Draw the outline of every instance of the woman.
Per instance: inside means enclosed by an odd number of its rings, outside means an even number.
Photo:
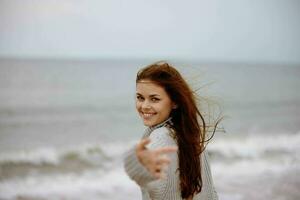
[[[176,69],[165,62],[159,62],[146,67],[139,71],[136,78],[136,109],[143,121],[144,125],[148,127],[141,141],[128,152],[124,161],[125,169],[127,173],[141,188],[143,200],[175,200],[179,199],[198,200],[214,200],[219,199],[214,188],[208,161],[208,156],[205,147],[207,127],[203,117],[197,107],[194,93]]]

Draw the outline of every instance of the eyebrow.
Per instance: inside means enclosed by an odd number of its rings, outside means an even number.
[[[159,97],[161,95],[157,94],[150,94],[149,97],[157,97],[155,96]],[[143,95],[139,93],[135,93],[138,95],[143,96]]]

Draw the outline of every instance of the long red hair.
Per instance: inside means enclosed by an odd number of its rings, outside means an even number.
[[[136,82],[137,83],[142,80],[150,80],[164,88],[171,99],[178,107],[172,110],[171,115],[173,124],[173,128],[175,131],[175,137],[178,147],[179,169],[180,178],[181,198],[187,198],[201,192],[203,184],[201,174],[201,162],[200,155],[203,151],[205,147],[207,127],[204,118],[197,107],[196,98],[196,93],[194,93],[182,76],[176,69],[165,62],[157,62],[142,69],[137,73]]]

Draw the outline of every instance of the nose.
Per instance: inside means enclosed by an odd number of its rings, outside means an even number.
[[[145,100],[142,104],[142,106],[141,104],[142,109],[150,109],[151,107],[150,103],[148,102],[150,101]]]

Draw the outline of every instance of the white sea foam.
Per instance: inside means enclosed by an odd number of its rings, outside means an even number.
[[[285,154],[291,154],[298,156],[295,152],[300,152],[300,132],[293,134],[275,134],[277,135],[264,134],[246,135],[242,137],[227,137],[218,138],[208,145],[208,150],[212,152],[212,154],[221,155],[220,163],[225,159],[231,158],[242,159],[256,159],[261,158],[265,159],[267,157],[272,158],[272,152],[280,157],[280,153]],[[120,142],[102,143],[86,143],[79,145],[62,148],[49,147],[37,148],[29,150],[23,150],[4,152],[0,152],[0,163],[25,163],[40,164],[47,163],[57,165],[64,158],[69,155],[79,158],[86,161],[94,161],[93,157],[98,158],[111,160],[116,158],[120,158],[127,149],[137,141],[125,142],[118,141]],[[217,159],[212,161],[218,161]]]
[[[42,148],[31,150],[22,150],[10,152],[0,152],[0,163],[31,163],[35,164],[48,163],[55,164],[59,163],[59,158],[57,154],[57,151],[53,148],[48,148],[44,147]]]
[[[121,195],[117,194],[127,195],[127,197],[138,197],[139,194],[136,186],[125,174],[124,170],[121,168],[115,168],[104,173],[101,171],[92,171],[86,172],[80,175],[72,174],[49,176],[31,176],[21,179],[12,179],[8,181],[4,181],[0,182],[0,199],[14,199],[18,197],[37,197],[45,199],[76,199],[80,200],[87,199],[97,199],[104,196],[117,198],[121,199]]]
[[[234,158],[234,157],[243,158],[255,158],[263,156],[268,153],[270,153],[273,151],[276,153],[291,153],[300,152],[300,132],[294,134],[288,134],[284,133],[275,135],[262,133],[260,134],[252,134],[233,137],[223,137],[217,140],[213,141],[213,144],[209,145],[209,150],[220,153],[225,157]]]
[[[42,164],[46,163],[55,165],[59,164],[64,157],[72,155],[76,158],[76,157],[86,161],[93,161],[93,156],[101,156],[101,160],[106,158],[110,160],[116,158],[121,157],[126,150],[130,144],[133,144],[133,142],[126,143],[122,142],[115,142],[113,143],[98,143],[90,144],[86,143],[79,145],[62,148],[48,147],[37,148],[29,150],[21,150],[5,152],[0,152],[0,164],[7,163],[21,163]]]
[[[213,152],[212,156],[213,158],[212,169],[214,176],[218,179],[228,179],[228,177],[234,178],[239,177],[239,178],[243,177],[260,176],[264,174],[279,174],[292,168],[300,169],[300,131],[296,134],[275,134],[277,135],[264,134],[246,135],[241,138],[237,137],[224,138],[214,141],[212,145],[207,148]],[[214,159],[214,153],[217,154]],[[221,157],[217,155],[221,153]]]
[[[20,177],[16,177],[0,181],[0,199],[16,199],[23,197],[31,199],[38,198],[56,200],[63,199],[68,200],[101,199],[105,198],[114,200],[129,199],[139,199],[140,195],[138,187],[129,179],[122,168],[121,159],[123,154],[135,141],[129,142],[115,142],[103,144],[98,143],[92,144],[84,144],[61,149],[49,148],[41,148],[26,152],[22,151],[6,153],[1,152],[0,163],[6,163],[10,162],[19,163],[28,162],[36,164],[49,163],[59,165],[64,157],[68,155],[76,155],[75,159],[83,159],[92,163],[97,163],[98,158],[102,164],[109,166],[102,169],[89,169],[85,170],[80,173],[76,173],[36,174]],[[257,177],[263,174],[279,174],[293,167],[299,167],[295,160],[299,161],[299,157],[297,157],[299,150],[300,133],[296,134],[266,135],[247,135],[242,138],[236,137],[230,137],[220,140],[216,140],[209,146],[209,150],[215,154],[221,154],[220,160],[213,159],[211,165],[212,171],[216,184],[220,190],[220,196],[224,199],[243,199],[243,196],[239,194],[233,195],[226,192],[226,186],[220,186],[220,182],[229,182],[237,185],[241,178],[248,179],[252,176]],[[275,159],[268,158],[265,153],[269,151],[275,151]],[[277,153],[283,151],[283,156]],[[233,179],[238,183],[232,183]]]
[[[76,155],[80,158],[87,160],[91,163],[96,160],[104,165],[110,164],[104,169],[88,169],[79,174],[70,172],[62,174],[40,174],[30,175],[23,177],[16,177],[0,181],[0,199],[17,199],[17,197],[36,198],[34,197],[52,200],[59,199],[70,199],[74,200],[95,199],[106,196],[110,199],[121,199],[124,194],[129,197],[137,198],[139,194],[137,189],[133,182],[126,176],[121,163],[120,164],[122,156],[128,147],[129,143],[113,142],[115,143],[101,144],[84,144],[77,146],[70,147],[62,149],[48,148],[41,148],[29,151],[22,151],[5,153],[1,152],[0,161],[2,163],[7,163],[12,162],[16,164],[21,163],[29,163],[36,164],[49,163],[58,165],[64,156],[69,155]],[[120,195],[115,191],[120,191]],[[97,157],[100,153],[101,157]]]
[[[61,149],[49,148],[41,148],[26,152],[22,151],[6,153],[1,152],[0,163],[7,163],[12,162],[16,164],[25,162],[34,164],[51,163],[56,165],[63,164],[62,160],[69,155],[80,162],[83,160],[93,164],[102,163],[97,168],[88,168],[78,173],[70,171],[69,172],[49,174],[44,172],[6,179],[0,180],[0,199],[16,199],[20,197],[51,199],[70,199],[74,200],[107,198],[108,199],[122,199],[122,195],[129,199],[140,199],[139,192],[137,187],[126,175],[122,167],[122,156],[127,149],[135,143],[135,141],[130,142],[115,142],[103,144],[98,143],[92,144],[84,144]],[[264,174],[280,174],[292,168],[299,169],[299,151],[300,133],[295,134],[256,135],[247,135],[241,138],[237,137],[219,138],[207,147],[212,154],[211,167],[215,182],[218,187],[225,192],[221,194],[225,198],[241,199],[240,195],[232,196],[226,193],[226,186],[219,186],[220,182],[228,182],[234,179],[239,182],[241,178],[258,177]]]

